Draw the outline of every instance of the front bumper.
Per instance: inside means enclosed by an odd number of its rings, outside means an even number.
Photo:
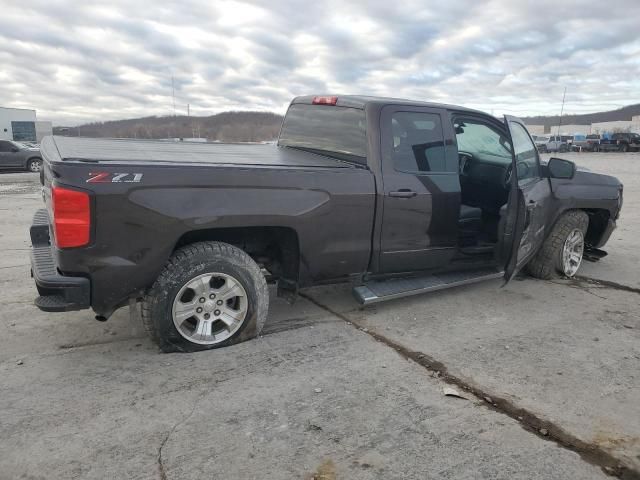
[[[49,218],[47,210],[41,209],[35,213],[30,231],[32,245],[31,260],[31,274],[35,281],[39,296],[35,301],[35,305],[41,310],[49,312],[60,312],[86,309],[90,307],[90,282],[88,278],[67,276],[60,273],[57,267],[50,242],[49,227]]]

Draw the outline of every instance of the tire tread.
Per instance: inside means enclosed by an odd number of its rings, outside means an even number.
[[[551,232],[536,255],[531,260],[527,266],[527,271],[534,277],[547,280],[552,278],[562,271],[560,269],[561,252],[565,241],[570,232],[576,228],[580,228],[585,235],[589,221],[588,215],[583,210],[570,210],[561,215],[554,226]]]
[[[259,335],[266,321],[268,311],[269,295],[267,283],[258,265],[246,252],[232,245],[220,242],[206,241],[189,244],[180,248],[170,257],[165,267],[150,289],[145,294],[142,301],[142,319],[144,327],[151,339],[165,352],[181,350],[199,350],[203,348],[194,345],[193,349],[184,349],[173,343],[169,342],[160,335],[157,323],[152,314],[158,304],[162,300],[166,285],[187,267],[196,264],[200,261],[210,260],[216,258],[223,258],[238,267],[247,271],[251,277],[253,285],[256,289],[258,300],[256,307],[256,324],[250,333],[243,332],[238,338],[232,337],[228,342],[224,342],[220,346],[239,342]]]

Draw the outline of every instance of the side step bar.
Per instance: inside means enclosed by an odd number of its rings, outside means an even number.
[[[496,269],[486,269],[476,270],[406,278],[397,278],[379,281],[375,279],[353,288],[353,295],[360,304],[367,305],[393,299],[441,290],[445,289],[503,277],[504,272]]]

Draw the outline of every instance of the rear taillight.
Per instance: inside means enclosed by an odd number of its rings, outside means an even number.
[[[56,244],[59,248],[80,247],[88,244],[90,240],[90,199],[88,193],[55,186],[52,189],[52,204],[54,235]]]

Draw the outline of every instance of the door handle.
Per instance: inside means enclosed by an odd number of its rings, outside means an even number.
[[[417,195],[418,194],[414,191],[407,189],[401,189],[397,191],[393,191],[389,192],[389,196],[391,197],[404,198],[411,198]]]

